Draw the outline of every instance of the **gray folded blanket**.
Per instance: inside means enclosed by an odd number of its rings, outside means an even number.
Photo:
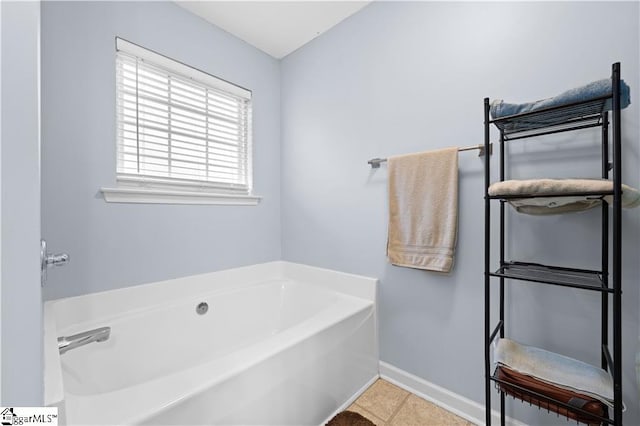
[[[507,116],[559,106],[576,102],[584,101],[602,96],[606,96],[612,94],[612,82],[610,78],[607,78],[579,87],[568,90],[554,97],[527,103],[518,104],[506,103],[501,100],[494,100],[491,105],[491,114],[493,118],[497,118]],[[626,108],[630,103],[630,93],[629,86],[622,80],[620,86],[621,108]],[[603,110],[612,110],[612,103],[611,99],[607,99],[603,106]]]
[[[604,192],[613,190],[613,182],[605,179],[531,179],[529,180],[511,180],[493,183],[489,188],[489,195],[496,196],[536,195],[538,198],[514,198],[507,200],[518,212],[535,215],[548,215],[582,211],[590,209],[601,205],[602,201],[600,196],[577,196],[545,197],[545,195],[580,193],[581,192]],[[632,208],[640,206],[640,192],[632,187],[622,184],[622,208]],[[612,203],[614,197],[610,195],[603,197],[608,203]]]

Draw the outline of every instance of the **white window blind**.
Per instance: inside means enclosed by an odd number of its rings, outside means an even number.
[[[117,38],[116,72],[117,76],[117,176],[119,181],[142,182],[146,185],[196,187],[206,190],[248,194],[251,190],[251,93],[245,89]]]

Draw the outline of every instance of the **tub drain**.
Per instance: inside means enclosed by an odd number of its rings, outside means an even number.
[[[197,314],[202,315],[208,312],[208,304],[205,302],[201,302],[196,306],[196,310]]]

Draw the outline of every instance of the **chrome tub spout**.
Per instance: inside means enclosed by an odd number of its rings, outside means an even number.
[[[111,330],[111,327],[103,327],[69,336],[63,336],[58,338],[58,346],[60,354],[63,354],[68,351],[88,344],[94,342],[103,342],[109,339]]]

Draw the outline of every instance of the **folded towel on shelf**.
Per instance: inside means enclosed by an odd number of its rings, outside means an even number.
[[[458,171],[458,148],[449,148],[435,151],[390,157],[388,161],[389,218],[387,252],[388,259],[393,265],[437,271],[447,272],[451,270],[457,235]]]
[[[601,198],[611,204],[613,200],[613,195],[602,196],[577,196],[555,197],[544,197],[545,194],[552,194],[611,191],[613,187],[613,181],[601,179],[531,179],[529,180],[509,180],[492,184],[489,188],[489,196],[513,196],[529,194],[537,195],[537,198],[508,199],[508,202],[520,213],[536,215],[548,215],[582,211],[597,207],[602,203]],[[640,192],[632,187],[622,184],[622,206],[626,208],[632,208],[640,206]]]
[[[556,386],[592,397],[601,401],[613,408],[613,382],[609,373],[602,369],[572,358],[538,348],[519,344],[509,339],[501,338],[497,343],[494,353],[494,359],[495,367],[502,365],[510,369]]]
[[[491,104],[491,114],[493,118],[497,118],[554,107],[560,106],[576,102],[584,101],[602,96],[610,95],[612,92],[612,80],[608,78],[589,83],[583,86],[571,89],[551,98],[526,103],[518,104],[506,103],[501,100],[494,100]],[[621,79],[620,87],[621,108],[626,108],[630,103],[630,93],[629,86]],[[612,105],[611,99],[607,99],[603,106],[603,110],[612,110]]]

